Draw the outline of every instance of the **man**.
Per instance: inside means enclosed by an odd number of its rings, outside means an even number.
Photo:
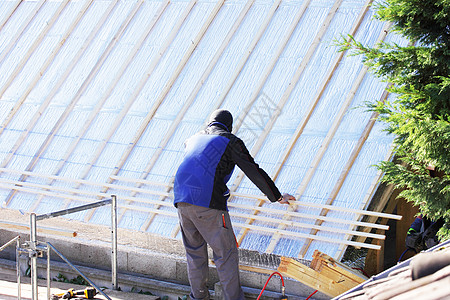
[[[185,143],[185,156],[176,173],[174,185],[174,204],[178,209],[181,231],[187,257],[188,275],[191,287],[190,299],[209,299],[209,294],[207,286],[208,276],[208,264],[207,243],[212,249],[215,262],[225,299],[236,300],[245,299],[240,285],[238,252],[235,238],[227,208],[227,203],[230,193],[226,185],[236,164],[247,176],[268,198],[272,202],[278,202],[284,204],[289,204],[289,200],[296,200],[293,196],[286,194],[282,195],[266,172],[259,167],[251,156],[241,139],[231,133],[232,129],[233,118],[230,112],[226,110],[217,110],[211,114],[208,127],[203,131],[189,138]]]

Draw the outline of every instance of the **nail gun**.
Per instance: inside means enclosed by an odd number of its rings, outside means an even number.
[[[66,291],[66,292],[54,295],[52,295],[52,300],[63,299],[71,299],[77,296],[83,295],[86,299],[94,299],[95,295],[97,294],[95,288],[89,287],[83,290],[74,290],[73,288]]]

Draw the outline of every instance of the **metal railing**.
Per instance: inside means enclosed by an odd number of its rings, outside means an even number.
[[[87,281],[94,288],[107,299],[112,300],[108,296],[77,268],[60,252],[49,242],[43,243],[37,241],[37,221],[69,214],[111,204],[111,222],[112,244],[111,257],[112,279],[112,290],[118,290],[117,275],[117,198],[113,195],[110,199],[104,200],[89,204],[50,213],[46,214],[38,215],[31,213],[30,218],[30,241],[24,243],[22,249],[18,241],[16,256],[17,263],[18,299],[21,300],[20,273],[20,266],[19,257],[20,253],[27,253],[30,259],[32,296],[32,300],[38,300],[38,285],[37,262],[37,257],[42,257],[45,251],[47,255],[47,298],[50,300],[50,250],[52,250],[62,258],[67,264]],[[1,250],[9,244],[13,244],[13,240],[4,245]]]
[[[15,243],[16,241],[16,269],[17,279],[18,283],[20,282],[20,275],[21,277],[20,271],[19,256],[20,240],[20,236],[16,236],[16,237],[12,239],[8,242],[2,246],[0,248],[0,252],[2,251],[9,246]],[[19,283],[18,286],[18,299],[20,300],[21,298],[21,292],[20,285]]]

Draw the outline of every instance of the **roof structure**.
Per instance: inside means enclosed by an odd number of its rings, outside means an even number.
[[[450,281],[450,241],[448,240],[432,248],[422,252],[411,258],[383,272],[372,277],[361,284],[334,298],[334,300],[354,299],[354,300],[377,299],[383,300],[394,299],[410,299],[414,298],[439,299],[448,299],[450,296],[450,289],[446,288]]]
[[[374,115],[360,107],[366,102],[380,101],[391,96],[385,93],[386,84],[369,74],[360,57],[338,52],[333,41],[348,34],[369,45],[382,41],[405,43],[399,36],[388,33],[389,25],[373,20],[372,0],[197,0],[6,0],[0,2],[0,195],[3,207],[39,213],[46,213],[117,195],[120,209],[119,227],[158,234],[170,238],[180,238],[178,221],[171,191],[175,172],[183,156],[184,140],[204,127],[211,112],[218,108],[229,109],[235,117],[234,132],[243,139],[258,163],[268,172],[282,192],[294,193],[299,201],[291,207],[269,203],[254,185],[237,169],[228,183],[232,193],[229,205],[236,235],[241,248],[293,257],[311,258],[315,249],[339,259],[348,245],[372,248],[377,245],[350,240],[355,236],[380,238],[384,236],[358,231],[360,227],[386,229],[383,225],[360,222],[362,215],[380,215],[365,211],[377,187],[380,174],[372,165],[391,156],[392,137],[387,135]],[[93,211],[74,214],[70,218],[98,224],[109,224],[110,218],[108,208],[99,208]]]

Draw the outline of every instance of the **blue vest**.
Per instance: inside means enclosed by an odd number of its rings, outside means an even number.
[[[217,167],[222,158],[230,141],[227,137],[213,134],[197,134],[188,139],[185,144],[185,156],[176,173],[174,185],[174,204],[184,202],[203,207],[214,207],[211,202],[213,198],[213,191],[220,185],[220,189],[224,190],[233,170],[227,174],[218,174]],[[225,207],[229,194],[227,187],[225,192],[221,192]]]

